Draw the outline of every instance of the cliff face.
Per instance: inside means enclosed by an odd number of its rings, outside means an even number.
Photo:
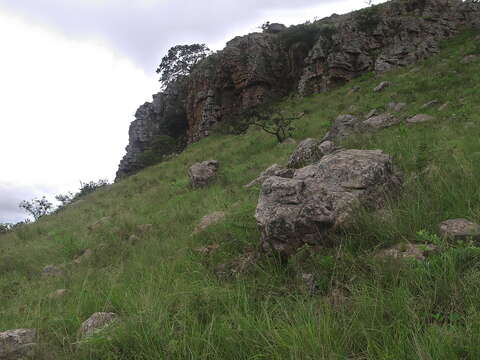
[[[195,142],[209,135],[215,125],[246,108],[260,104],[269,99],[277,99],[294,91],[302,96],[323,91],[342,84],[368,71],[383,72],[395,67],[408,65],[438,52],[439,41],[452,35],[465,26],[480,26],[480,4],[458,0],[394,0],[387,3],[341,16],[337,15],[314,22],[318,32],[315,42],[298,41],[286,44],[285,37],[291,29],[251,34],[231,40],[224,49],[210,56],[197,65],[189,76],[169,86],[165,92],[154,95],[153,102],[142,105],[137,112],[129,130],[130,138],[127,153],[120,164],[117,179],[133,173],[145,166],[140,160],[141,154],[154,148],[154,144],[160,136],[166,135],[176,140],[185,138],[188,143]]]

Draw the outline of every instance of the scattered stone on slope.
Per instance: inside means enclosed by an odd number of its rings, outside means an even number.
[[[406,103],[402,103],[390,102],[391,103],[387,104],[387,109],[393,112],[400,112],[404,109],[405,109],[407,105]]]
[[[94,231],[98,230],[109,222],[110,222],[111,218],[109,215],[98,220],[92,224],[88,226],[88,228],[90,231]]]
[[[188,173],[190,180],[191,186],[194,188],[200,188],[205,187],[212,183],[216,177],[219,166],[219,162],[215,160],[210,160],[192,165],[189,170]]]
[[[83,263],[93,256],[93,251],[90,249],[84,249],[81,254],[74,258],[73,263],[78,265]]]
[[[480,241],[480,225],[465,219],[451,219],[443,222],[439,224],[439,232],[441,236],[450,240],[464,240],[471,239],[475,241]]]
[[[153,224],[140,224],[142,225],[138,225],[137,228],[138,232],[143,235],[149,232],[153,229]]]
[[[229,263],[221,264],[215,268],[215,272],[216,276],[221,279],[225,279],[234,278],[246,273],[253,267],[256,265],[260,257],[257,251],[248,251],[236,259]]]
[[[309,294],[313,294],[317,291],[317,287],[314,275],[310,273],[301,273],[300,275],[300,279],[304,286],[307,293]]]
[[[441,102],[438,100],[434,100],[430,101],[422,105],[421,109],[426,109],[439,104]]]
[[[355,86],[353,87],[348,91],[347,96],[350,96],[359,91],[362,88],[359,86]]]
[[[130,235],[127,241],[130,245],[135,245],[139,243],[140,243],[140,238],[137,236],[133,234],[131,235]]]
[[[401,120],[393,115],[389,113],[384,113],[386,114],[383,114],[371,117],[367,120],[363,121],[363,124],[367,126],[368,127],[375,129],[379,129],[389,127],[397,124],[401,122]]]
[[[288,138],[287,138],[280,143],[282,145],[293,145],[297,144],[296,140],[290,137]]]
[[[325,155],[334,151],[334,145],[332,141],[324,142],[311,138],[307,138],[299,143],[297,147],[290,157],[287,166],[289,168],[298,168],[306,166],[314,163],[318,161]]]
[[[102,330],[108,327],[118,320],[118,315],[114,313],[108,312],[98,312],[93,314],[85,321],[82,324],[79,331],[81,337],[87,337],[92,335],[97,332]]]
[[[379,258],[385,259],[387,258],[400,259],[411,258],[422,261],[427,257],[438,250],[436,246],[431,244],[398,244],[391,248],[382,250],[375,255]]]
[[[365,120],[367,120],[371,118],[372,117],[379,115],[381,113],[377,110],[379,109],[373,109],[365,116]]]
[[[34,357],[36,342],[35,344],[37,333],[36,329],[17,329],[15,330],[11,330],[0,332],[0,360],[20,360]]]
[[[335,119],[329,132],[325,136],[322,141],[329,140],[331,141],[340,140],[351,135],[355,133],[361,132],[363,128],[361,123],[358,118],[352,115],[340,115]]]
[[[406,120],[407,123],[412,124],[427,122],[431,121],[435,119],[433,116],[425,114],[418,114]]]
[[[220,248],[220,245],[218,244],[212,244],[205,247],[196,248],[194,251],[203,255],[209,255],[214,252]]]
[[[265,179],[266,179],[271,176],[276,176],[280,177],[289,178],[293,177],[294,171],[293,169],[286,168],[277,164],[274,164],[260,174],[260,176],[250,182],[249,184],[245,185],[246,189],[257,185],[261,185]]]
[[[204,216],[194,231],[194,234],[198,234],[206,229],[210,226],[217,224],[224,220],[226,216],[226,213],[222,211],[218,211],[205,216]]]
[[[471,54],[473,55],[468,55],[464,57],[461,61],[462,64],[469,64],[478,60],[480,60],[480,55],[475,55]]]
[[[57,299],[65,297],[67,295],[68,291],[67,289],[59,289],[53,292],[48,295],[48,298],[53,299]]]
[[[449,102],[447,102],[443,104],[438,108],[439,111],[443,111],[449,106]]]
[[[391,86],[391,83],[387,81],[383,81],[372,90],[375,92],[379,92],[383,91],[387,88]]]
[[[64,275],[65,274],[64,267],[62,266],[52,265],[48,265],[44,267],[42,271],[42,275],[50,277],[59,277]]]
[[[359,207],[381,207],[386,196],[395,194],[400,189],[401,179],[394,171],[391,157],[379,150],[342,150],[325,156],[317,163],[295,171],[293,179],[270,177],[263,184],[255,215],[257,223],[261,231],[261,241],[264,251],[274,250],[285,258],[295,253],[303,244],[316,245],[324,243],[330,230],[349,223],[354,217],[355,209]]]

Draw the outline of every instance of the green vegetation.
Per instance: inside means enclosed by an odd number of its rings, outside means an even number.
[[[319,37],[323,37],[328,43],[332,43],[332,36],[336,33],[336,29],[334,25],[329,25],[321,24],[317,22],[312,22],[308,21],[302,24],[294,25],[289,27],[278,35],[279,39],[286,48],[289,48],[295,44],[300,43],[306,44],[308,48],[312,48],[319,38]]]
[[[400,125],[371,134],[350,139],[344,146],[382,150],[394,156],[396,165],[404,172],[405,184],[401,196],[380,213],[363,213],[349,231],[338,235],[337,246],[316,252],[305,248],[285,268],[273,259],[261,259],[229,276],[216,276],[219,265],[244,262],[258,245],[259,234],[253,217],[259,190],[242,187],[273,163],[285,163],[296,145],[278,144],[275,138],[253,127],[243,136],[214,135],[188,147],[184,153],[85,197],[84,202],[0,236],[0,330],[32,326],[40,330],[39,359],[436,359],[480,359],[480,248],[470,243],[444,243],[435,235],[437,223],[450,218],[464,217],[480,222],[480,101],[480,61],[464,64],[459,60],[476,49],[475,33],[469,32],[445,43],[441,54],[419,64],[382,75],[368,74],[335,91],[306,98],[285,100],[278,107],[306,115],[296,122],[295,138],[322,137],[340,112],[361,116],[392,101],[408,103],[401,116],[406,118],[421,112],[435,116],[435,121],[413,125]],[[375,256],[378,249],[405,242],[436,243],[442,250],[425,261],[383,261]],[[113,311],[120,315],[123,321],[107,332],[78,344],[77,331],[81,323],[96,311]],[[221,161],[219,181],[207,189],[193,190],[188,186],[187,169],[192,163],[212,158]],[[48,264],[66,264],[88,247],[95,250],[92,257],[80,265],[67,265],[65,277],[42,278],[41,269]],[[193,236],[192,232],[202,217],[215,211],[227,211],[227,220]],[[63,287],[71,292],[61,299],[48,299],[48,293]],[[422,105],[434,99],[449,105],[443,110],[433,107],[421,110]],[[382,80],[393,84],[381,94],[371,91]],[[305,273],[315,276],[314,293],[301,278]],[[92,231],[87,227],[107,215],[111,219]],[[207,255],[194,249],[218,244],[218,249]],[[153,224],[151,231],[140,233],[138,225]],[[134,245],[127,241],[133,233],[141,240]],[[357,85],[362,89],[352,95],[348,90]]]

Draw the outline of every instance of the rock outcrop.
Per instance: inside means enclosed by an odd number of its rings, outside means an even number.
[[[382,72],[395,67],[409,65],[428,56],[438,53],[440,41],[456,33],[466,26],[480,26],[480,3],[457,0],[393,0],[389,2],[344,15],[336,15],[316,21],[312,26],[317,30],[318,39],[311,41],[297,32],[299,28],[286,28],[273,24],[274,31],[255,33],[232,39],[223,50],[209,56],[196,65],[191,74],[170,85],[165,91],[154,95],[153,101],[140,107],[130,128],[127,153],[120,164],[116,179],[129,175],[160,160],[171,152],[181,151],[185,145],[209,136],[218,123],[233,118],[245,109],[283,96],[295,90],[300,96],[328,90],[344,83],[366,72],[373,71]]]
[[[353,217],[358,207],[380,207],[384,201],[386,196],[395,194],[399,189],[401,182],[400,178],[394,171],[391,157],[379,150],[342,150],[323,157],[318,163],[297,170],[291,179],[271,177],[264,181],[255,215],[262,237],[262,246],[266,251],[273,250],[285,258],[291,255],[304,244],[319,245],[325,244],[329,231],[348,223]]]
[[[299,168],[307,166],[312,164],[320,160],[323,156],[332,152],[335,150],[335,146],[333,142],[329,141],[322,142],[316,139],[308,138],[299,143],[297,147],[290,157],[287,166],[290,168]]]
[[[439,41],[454,34],[465,26],[476,26],[480,21],[480,4],[465,3],[460,0],[422,0],[398,1],[394,0],[381,5],[371,7],[345,15],[319,20],[326,25],[333,26],[335,30],[320,37],[306,60],[306,66],[299,83],[298,92],[303,95],[324,91],[332,87],[346,82],[368,71],[384,72],[393,68],[412,64],[419,60],[439,52]]]

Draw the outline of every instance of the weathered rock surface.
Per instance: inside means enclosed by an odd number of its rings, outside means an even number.
[[[79,333],[81,337],[87,337],[93,335],[95,332],[100,331],[111,325],[118,320],[118,315],[114,313],[108,312],[97,312],[90,316],[87,320],[82,323]]]
[[[65,273],[64,267],[59,265],[48,265],[43,268],[42,273],[43,276],[52,277],[56,277],[63,276]]]
[[[274,164],[260,174],[260,176],[250,182],[249,184],[245,185],[246,189],[257,185],[261,185],[268,177],[275,176],[287,178],[291,178],[294,174],[294,170],[292,169],[286,168],[277,164]]]
[[[306,65],[298,86],[298,92],[303,95],[327,90],[339,84],[343,84],[367,71],[383,72],[396,67],[410,65],[439,51],[439,41],[452,35],[466,25],[470,26],[480,23],[480,4],[464,3],[460,0],[428,0],[424,1],[390,1],[380,6],[365,9],[341,16],[334,16],[319,21],[324,25],[334,27],[334,32],[327,32],[321,36],[310,52],[306,60]]]
[[[398,191],[401,181],[394,171],[391,157],[379,150],[342,150],[323,157],[318,163],[297,170],[292,179],[269,177],[263,184],[255,216],[262,235],[261,243],[265,250],[273,250],[286,258],[306,243],[316,245],[325,241],[330,230],[343,225],[353,218],[355,211],[359,206],[370,207],[380,207],[387,194],[393,194]]]
[[[384,81],[377,86],[372,90],[375,92],[380,92],[384,90],[390,86],[391,84],[390,82]]]
[[[219,167],[219,162],[215,160],[209,160],[203,162],[192,165],[189,170],[188,173],[190,179],[190,183],[193,188],[200,188],[205,187],[212,183],[216,177],[217,171]]]
[[[126,149],[126,154],[120,163],[116,176],[116,180],[135,173],[146,166],[142,158],[142,154],[148,151],[160,151],[158,142],[165,137],[171,138],[173,141],[177,141],[176,147],[172,147],[169,151],[162,148],[162,151],[167,154],[177,150],[183,146],[179,142],[182,136],[185,136],[187,129],[187,117],[185,108],[186,90],[186,85],[185,81],[179,81],[170,85],[165,91],[153,95],[153,101],[140,106],[135,115],[135,120],[131,123],[129,131],[129,143]]]
[[[351,135],[363,131],[364,127],[361,121],[356,117],[352,115],[339,115],[334,121],[330,130],[325,136],[322,141],[331,141],[340,140],[347,137]]]
[[[222,211],[218,211],[211,214],[204,216],[201,220],[197,227],[195,228],[194,233],[195,234],[202,232],[210,226],[217,224],[224,220],[226,216],[226,213]]]
[[[107,216],[100,219],[88,226],[88,229],[91,231],[96,231],[103,227],[105,225],[110,222],[111,218],[112,217]]]
[[[36,342],[35,344],[37,333],[36,329],[17,329],[15,330],[9,330],[4,332],[0,332],[0,360],[10,360],[33,359]]]
[[[400,112],[408,105],[405,103],[401,103],[391,102],[387,105],[387,109],[393,112]]]
[[[78,265],[83,263],[87,261],[93,256],[93,251],[90,249],[86,249],[82,251],[82,253],[77,256],[73,261],[73,263]]]
[[[401,122],[401,119],[400,119],[389,113],[384,113],[386,114],[383,114],[371,117],[363,122],[363,124],[370,128],[379,129],[389,127],[397,124]]]
[[[333,142],[329,141],[322,142],[319,140],[308,138],[299,143],[297,147],[290,157],[288,162],[287,167],[292,168],[300,168],[305,166],[310,165],[318,161],[325,155],[334,151],[335,150],[335,146]]]
[[[412,124],[421,123],[431,121],[435,119],[433,116],[425,114],[418,114],[406,120],[407,123]]]
[[[439,231],[440,235],[448,239],[453,240],[464,240],[471,239],[475,241],[480,241],[480,225],[465,219],[452,219],[442,222],[439,226]]]
[[[418,260],[423,261],[427,257],[433,253],[438,250],[436,246],[431,244],[409,244],[400,244],[388,249],[385,249],[379,252],[376,256],[383,259],[389,258],[396,259],[405,259],[409,258]]]
[[[57,299],[65,297],[68,293],[68,290],[66,289],[59,289],[53,292],[48,295],[48,298],[53,299]]]

